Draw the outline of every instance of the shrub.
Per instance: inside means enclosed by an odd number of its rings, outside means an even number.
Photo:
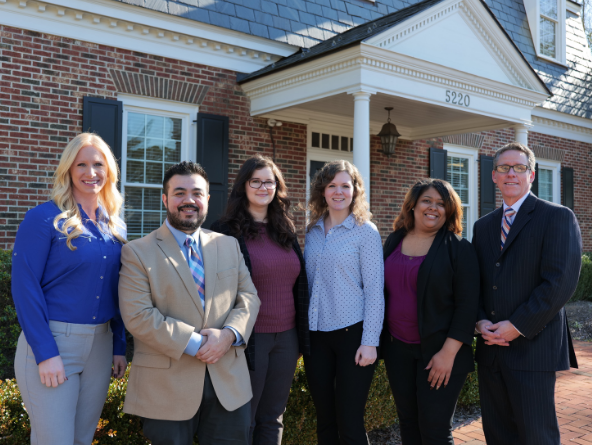
[[[582,255],[582,264],[581,268],[579,281],[576,289],[570,301],[592,301],[592,255],[589,253]]]
[[[14,378],[13,361],[19,336],[21,331],[17,318],[11,294],[11,277],[12,255],[11,251],[0,250],[0,378]]]

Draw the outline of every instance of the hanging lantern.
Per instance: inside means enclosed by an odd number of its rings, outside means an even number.
[[[388,157],[395,154],[395,148],[400,134],[397,130],[395,125],[391,121],[390,116],[390,112],[394,107],[384,107],[388,112],[388,121],[382,128],[378,136],[380,137],[381,141],[382,148],[381,152]]]

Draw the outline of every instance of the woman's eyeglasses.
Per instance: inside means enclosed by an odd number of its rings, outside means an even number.
[[[500,173],[507,173],[512,169],[513,169],[515,173],[525,173],[528,169],[529,171],[529,166],[522,164],[511,165],[499,165],[495,167],[495,170]]]
[[[275,189],[277,186],[277,181],[262,181],[258,179],[250,179],[248,182],[249,186],[254,189],[260,189],[264,185],[265,189],[270,190]]]

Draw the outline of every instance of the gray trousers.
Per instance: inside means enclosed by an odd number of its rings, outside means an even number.
[[[107,394],[110,381],[113,355],[113,340],[109,323],[98,325],[84,325],[50,321],[49,325],[57,344],[59,352],[64,364],[67,380],[56,388],[48,387],[41,383],[38,366],[23,333],[19,337],[15,361],[15,371],[17,383],[26,409],[30,419],[32,445],[91,445]]]
[[[252,333],[256,338],[255,371],[250,371],[253,396],[251,403],[251,443],[255,445],[280,445],[283,431],[283,416],[287,403],[299,353],[298,339],[295,328],[284,332],[276,333]]]

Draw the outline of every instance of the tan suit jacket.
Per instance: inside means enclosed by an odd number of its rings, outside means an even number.
[[[183,353],[193,332],[198,332],[204,328],[222,328],[229,325],[240,333],[246,344],[251,333],[261,304],[236,239],[203,229],[200,234],[205,276],[205,312],[202,307],[197,288],[186,260],[171,231],[164,225],[145,237],[126,244],[122,250],[119,289],[120,309],[126,327],[134,337],[134,352],[123,412],[148,418],[166,420],[187,420],[195,415],[201,403],[206,366],[219,401],[226,410],[232,411],[247,403],[252,397],[250,379],[243,346],[233,347],[215,364],[206,364],[198,359]]]

